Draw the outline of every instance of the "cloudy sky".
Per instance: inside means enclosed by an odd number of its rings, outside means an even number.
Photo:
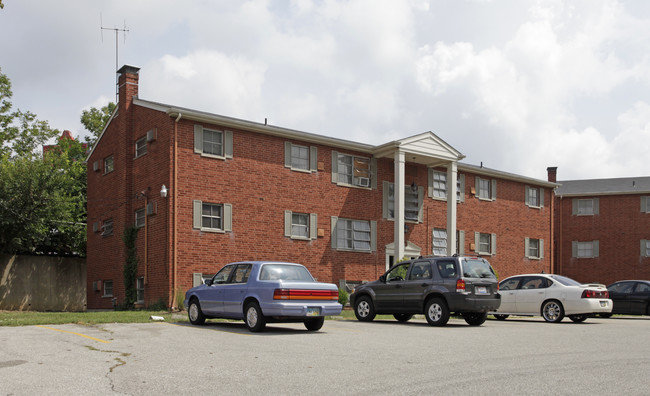
[[[115,31],[100,28],[128,28],[126,35],[118,34],[119,62],[140,67],[140,98],[250,120],[303,131],[377,145],[431,130],[466,156],[465,162],[545,180],[547,166],[557,166],[560,180],[650,175],[650,0],[577,0],[571,1],[491,0],[266,0],[189,0],[181,2],[170,0],[4,0],[0,16],[0,68],[12,81],[14,109],[29,110],[55,128],[71,130],[76,137],[87,134],[78,120],[83,109],[115,101]]]

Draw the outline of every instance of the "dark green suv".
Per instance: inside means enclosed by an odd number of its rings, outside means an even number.
[[[498,291],[498,282],[494,271],[488,261],[480,257],[424,257],[398,263],[377,280],[356,287],[350,298],[351,305],[354,309],[357,319],[361,321],[372,321],[376,314],[392,314],[399,321],[408,321],[415,314],[423,314],[431,326],[444,326],[448,321],[451,313],[461,314],[469,325],[479,326],[485,322],[488,311],[495,311],[500,305],[501,300]]]

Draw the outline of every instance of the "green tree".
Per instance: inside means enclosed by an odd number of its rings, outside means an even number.
[[[108,104],[100,109],[92,107],[88,110],[84,110],[80,118],[81,122],[84,126],[92,135],[90,136],[86,136],[86,142],[89,146],[90,149],[96,142],[115,109],[116,104],[110,101]]]

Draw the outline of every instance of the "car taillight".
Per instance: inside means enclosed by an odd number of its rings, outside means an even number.
[[[599,291],[587,289],[583,291],[581,298],[609,298],[609,294],[608,291]]]
[[[297,289],[275,289],[273,297],[274,300],[338,300],[338,290],[319,290]]]
[[[466,284],[464,280],[462,279],[458,279],[456,285],[456,292],[465,292],[466,286]]]

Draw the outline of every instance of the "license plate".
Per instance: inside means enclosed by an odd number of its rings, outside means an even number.
[[[306,316],[320,316],[321,314],[321,312],[320,307],[308,307],[307,310]]]
[[[608,302],[606,301],[600,301],[601,308],[602,307],[606,307],[608,306]]]
[[[478,294],[488,294],[487,288],[484,286],[477,286],[475,289],[475,293]]]

